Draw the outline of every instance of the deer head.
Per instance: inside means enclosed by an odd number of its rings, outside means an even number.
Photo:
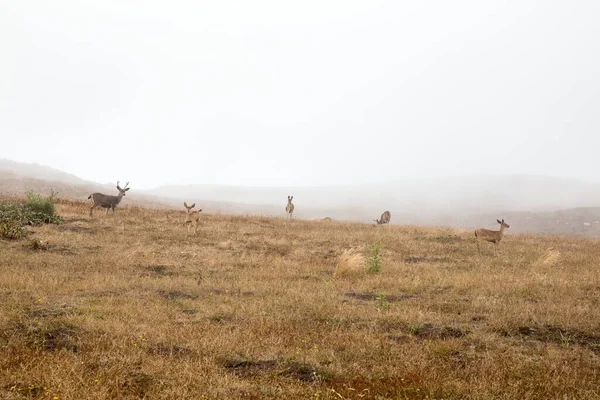
[[[505,223],[504,219],[501,220],[497,219],[497,221],[501,226],[506,228],[510,228],[510,226],[506,223]]]
[[[131,189],[129,187],[128,189],[129,182],[126,182],[126,184],[124,188],[121,188],[119,185],[119,181],[117,181],[117,188],[119,191],[121,193],[119,194],[124,196],[127,191]]]

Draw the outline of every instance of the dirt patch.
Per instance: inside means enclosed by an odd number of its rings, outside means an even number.
[[[337,258],[338,252],[335,250],[329,249],[331,250],[325,251],[315,251],[314,253],[315,255],[324,259],[333,259]]]
[[[437,236],[426,236],[421,238],[422,242],[423,241],[446,244],[451,244],[463,242],[465,240],[461,237],[456,235],[439,235]]]
[[[27,346],[37,350],[41,350],[51,352],[67,351],[76,353],[78,351],[79,331],[74,325],[57,321],[47,324],[31,321],[31,323],[17,322],[0,333],[0,340],[8,342],[16,341],[24,343]]]
[[[548,343],[553,343],[559,345],[578,345],[589,348],[594,351],[600,352],[600,335],[591,335],[580,331],[565,329],[549,325],[530,327],[524,326],[509,330],[501,330],[500,333],[504,336],[513,337],[517,336],[524,339]]]
[[[238,359],[234,359],[230,360],[226,360],[224,364],[225,369],[237,375],[246,377],[255,375],[263,373],[267,373],[272,371],[277,368],[278,364],[277,360],[258,360],[258,361]]]
[[[93,234],[97,231],[96,230],[95,228],[86,227],[77,225],[63,225],[65,224],[57,226],[57,230],[63,232],[68,231],[78,233],[84,233]]]
[[[152,345],[147,348],[147,352],[150,354],[171,357],[176,357],[189,356],[195,354],[195,352],[187,347],[170,344],[158,343],[159,344]]]
[[[454,327],[446,326],[439,327],[432,324],[425,324],[423,325],[412,325],[408,327],[408,332],[412,335],[420,339],[441,339],[458,338],[466,336],[470,331]]]
[[[186,293],[179,291],[165,291],[161,290],[157,293],[162,297],[169,300],[193,299],[197,299],[199,295]]]
[[[150,276],[152,275],[161,277],[170,276],[174,275],[175,273],[169,270],[169,266],[165,265],[147,265],[149,266],[144,266],[140,267],[145,271],[142,275],[143,276]]]
[[[208,319],[212,322],[219,323],[223,323],[232,322],[234,319],[233,315],[217,314],[212,316]]]
[[[381,294],[365,292],[348,292],[343,295],[349,297],[364,301],[378,300],[380,298]],[[396,302],[410,299],[418,297],[417,295],[404,293],[405,294],[392,294],[388,295],[384,294],[384,299],[389,302]]]
[[[64,304],[59,306],[53,307],[43,307],[35,308],[31,309],[26,312],[29,317],[34,318],[54,318],[66,315],[68,314],[72,315],[80,313],[74,308],[75,307]]]
[[[243,291],[240,289],[210,289],[206,291],[208,292],[206,293],[214,295],[215,294],[221,295],[240,296],[246,297],[253,296],[257,293],[253,291]]]
[[[422,386],[421,379],[418,375],[409,373],[403,376],[393,376],[374,378],[372,379],[360,377],[345,379],[339,378],[332,380],[328,386],[339,398],[347,399],[362,398],[376,399],[383,398],[406,399],[404,398],[417,399],[421,399],[428,398],[421,388]]]
[[[272,254],[282,256],[286,256],[291,253],[292,247],[290,244],[286,243],[268,243],[267,242],[265,251],[267,255]]]
[[[408,264],[425,263],[447,263],[452,261],[450,258],[446,257],[438,257],[416,256],[406,256],[403,261]]]
[[[248,377],[264,374],[273,374],[293,378],[305,382],[311,382],[318,381],[320,382],[332,380],[331,374],[317,368],[310,364],[293,361],[263,360],[256,360],[258,361],[239,359],[233,359],[224,361],[224,367],[229,371],[239,376]]]

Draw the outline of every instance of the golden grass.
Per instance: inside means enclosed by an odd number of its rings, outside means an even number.
[[[333,276],[337,278],[352,277],[360,277],[366,274],[367,270],[365,264],[366,261],[364,255],[356,249],[352,248],[343,251],[339,258],[334,270]]]
[[[149,398],[160,399],[370,398],[375,399],[598,399],[600,370],[600,241],[508,233],[501,245],[502,254],[494,259],[492,247],[483,246],[484,255],[478,257],[472,231],[406,226],[378,227],[362,224],[203,214],[197,235],[187,235],[184,212],[119,207],[115,216],[88,218],[88,203],[64,202],[56,206],[65,223],[32,228],[30,238],[14,242],[0,241],[0,398],[79,399]],[[345,279],[342,273],[364,263],[350,249],[362,249],[378,240],[383,241],[381,274],[361,274],[359,279]]]

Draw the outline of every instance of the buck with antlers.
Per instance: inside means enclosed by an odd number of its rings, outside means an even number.
[[[389,225],[391,218],[391,214],[389,211],[385,211],[381,216],[381,218],[379,219],[375,219],[376,223],[379,225]]]
[[[480,247],[480,241],[485,241],[490,242],[494,244],[494,257],[499,251],[498,246],[504,235],[504,229],[511,227],[502,219],[501,221],[497,219],[497,221],[500,225],[500,230],[496,231],[484,229],[479,229],[475,230],[475,236],[477,241],[477,245],[478,253],[481,254]]]
[[[88,199],[92,199],[93,203],[90,209],[90,216],[93,216],[92,212],[94,208],[99,206],[105,208],[106,212],[105,217],[108,213],[109,209],[112,209],[114,215],[116,206],[119,204],[125,194],[131,188],[128,188],[129,182],[127,182],[125,188],[120,188],[118,180],[117,185],[117,189],[119,190],[119,194],[117,196],[111,195],[107,195],[100,193],[94,193],[89,196]]]
[[[286,206],[285,210],[288,215],[289,219],[290,217],[291,219],[294,211],[294,204],[292,203],[293,197],[288,195],[288,203]]]
[[[187,210],[187,212],[185,224],[187,227],[188,234],[193,224],[194,226],[194,234],[196,233],[199,222],[200,216],[199,218],[199,213],[202,212],[202,209],[196,210],[191,210],[195,207],[195,203],[194,203],[190,206],[187,205],[187,202],[184,202],[184,206]]]

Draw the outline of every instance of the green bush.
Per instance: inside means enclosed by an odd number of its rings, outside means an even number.
[[[366,257],[367,273],[379,273],[381,270],[381,253],[382,243],[380,239],[376,243],[371,246],[367,246],[365,253]]]
[[[48,216],[46,217],[50,218],[55,216],[55,212],[54,197],[56,193],[52,190],[50,196],[46,197],[41,196],[40,194],[36,194],[29,190],[26,195],[25,206],[33,213]]]
[[[6,200],[0,203],[0,237],[8,239],[19,239],[26,235],[26,231],[22,228],[27,225],[40,225],[46,223],[59,223],[63,220],[55,214],[54,198],[56,194],[53,190],[48,198],[32,192],[28,192],[25,200],[20,201],[12,200]]]

